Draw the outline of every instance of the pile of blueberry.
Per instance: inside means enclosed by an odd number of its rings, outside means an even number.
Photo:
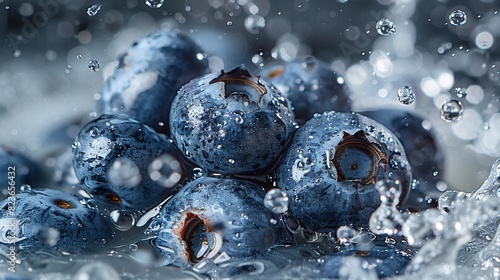
[[[322,236],[331,236],[331,245],[320,267],[322,277],[337,277],[346,258],[355,256],[367,262],[382,277],[402,273],[416,250],[401,242],[387,243],[389,236],[372,234],[369,230],[370,216],[382,202],[376,182],[395,181],[401,186],[398,208],[402,211],[417,211],[436,206],[436,200],[440,193],[435,186],[442,176],[443,157],[431,131],[423,127],[423,119],[404,110],[386,109],[356,113],[351,112],[352,95],[328,64],[311,57],[268,65],[254,75],[244,66],[214,74],[209,72],[207,55],[191,38],[177,31],[159,31],[139,40],[120,58],[118,67],[102,89],[97,106],[97,117],[81,127],[70,152],[64,154],[54,173],[67,175],[38,181],[40,170],[33,161],[13,152],[0,150],[0,165],[4,171],[14,165],[18,176],[10,186],[32,185],[14,193],[9,193],[7,172],[0,173],[3,201],[0,205],[0,224],[15,223],[16,231],[1,231],[0,244],[7,246],[14,241],[18,256],[76,254],[109,250],[118,230],[112,222],[114,213],[152,216],[143,222],[152,236],[151,245],[162,260],[162,264],[188,268],[208,259],[257,257],[269,253],[268,249],[278,246],[293,246],[316,241]],[[369,236],[368,242],[346,241],[342,233],[346,227]],[[71,185],[72,177],[85,192],[59,186]],[[51,184],[54,188],[38,188],[40,182]]]

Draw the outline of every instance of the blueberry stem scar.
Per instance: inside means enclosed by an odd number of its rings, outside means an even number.
[[[251,86],[253,88],[257,91],[259,95],[258,102],[260,104],[263,95],[267,93],[265,86],[260,82],[260,76],[252,76],[244,66],[240,66],[228,72],[221,70],[221,74],[217,77],[210,81],[209,84],[213,84],[219,82],[231,84],[239,84]],[[225,92],[225,98],[228,98],[233,92]]]

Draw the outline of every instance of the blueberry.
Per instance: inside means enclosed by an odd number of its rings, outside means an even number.
[[[121,114],[135,119],[152,127],[159,132],[169,135],[169,126],[170,106],[178,89],[192,78],[208,72],[208,61],[202,49],[188,36],[178,31],[159,31],[150,34],[146,37],[134,43],[128,50],[126,54],[120,57],[118,67],[112,76],[107,81],[101,92],[101,97],[97,104],[97,114]]]
[[[263,171],[276,159],[283,149],[295,127],[294,117],[289,105],[289,101],[284,97],[271,85],[250,74],[244,66],[240,66],[227,73],[223,71],[219,74],[209,74],[192,80],[181,88],[172,105],[171,114],[171,130],[173,139],[180,150],[185,152],[186,156],[200,166],[211,171],[226,174],[249,173]]]
[[[378,123],[368,118],[355,113],[349,113],[327,112],[316,116],[304,124],[297,132],[277,168],[277,185],[287,193],[289,200],[289,211],[296,216],[299,221],[307,227],[316,232],[333,232],[341,225],[350,225],[360,227],[367,227],[371,213],[380,205],[379,194],[374,186],[378,180],[389,179],[399,180],[403,186],[400,202],[403,207],[410,187],[411,177],[411,171],[402,146],[397,138],[388,130]]]
[[[340,270],[344,264],[346,258],[351,257],[359,258],[364,268],[374,269],[379,278],[383,278],[403,274],[406,267],[412,259],[413,255],[415,254],[415,250],[406,244],[396,243],[394,244],[382,242],[376,242],[370,246],[356,244],[342,245],[339,251],[330,255],[324,257],[320,266],[320,270],[323,276],[330,278],[340,278]]]
[[[113,237],[112,229],[104,216],[95,209],[81,203],[77,196],[54,189],[34,189],[29,191],[19,193],[0,202],[0,244],[7,246],[15,242],[16,253],[23,255],[42,253],[60,254],[64,252],[75,253],[85,252],[90,253],[102,248],[104,243]]]
[[[339,81],[339,77],[331,68],[327,63],[312,57],[305,57],[307,58],[297,59],[292,61],[275,63],[264,67],[260,72],[262,79],[270,82],[279,89],[282,94],[290,100],[298,123],[303,124],[315,114],[330,111],[350,112],[351,108],[350,91],[344,83]]]
[[[27,157],[19,153],[12,151],[0,146],[0,199],[3,199],[10,195],[9,192],[14,193],[22,184],[34,184],[43,179],[42,178],[40,167],[33,161]]]
[[[411,191],[408,203],[408,208],[419,211],[432,207],[437,207],[437,201],[442,192],[436,187],[436,183],[442,180],[444,175],[444,153],[437,140],[435,132],[424,118],[410,112],[404,110],[392,108],[387,108],[360,112],[364,115],[374,119],[388,128],[401,142],[404,148],[409,162],[412,168],[413,177],[416,183],[415,188]]]
[[[265,190],[261,187],[248,181],[236,179],[201,177],[186,185],[167,202],[161,211],[160,216],[151,223],[150,229],[158,232],[157,238],[152,241],[153,248],[163,257],[164,264],[173,264],[179,266],[193,265],[205,259],[212,258],[224,252],[231,257],[251,257],[263,252],[270,247],[287,242],[288,237],[285,233],[283,224],[277,221],[274,214],[264,206]]]
[[[177,182],[182,180],[183,166],[179,159],[180,155],[172,141],[139,122],[123,116],[104,115],[84,125],[77,136],[73,149],[75,174],[80,181],[98,201],[104,204],[109,208],[132,211],[150,208],[173,193]],[[163,170],[162,161],[164,157],[170,158],[168,165],[172,164],[172,170]],[[172,179],[169,185],[164,184],[165,177]]]

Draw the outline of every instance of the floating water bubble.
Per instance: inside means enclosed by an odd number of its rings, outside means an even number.
[[[68,64],[65,70],[65,73],[68,74],[71,72],[72,68],[72,66]]]
[[[110,212],[109,216],[111,220],[111,221],[116,229],[122,231],[127,231],[134,227],[135,223],[135,216],[131,214],[123,213],[122,214],[119,210],[115,210],[111,212]]]
[[[455,122],[460,120],[463,114],[464,109],[461,102],[457,100],[451,99],[450,100],[446,100],[442,105],[440,110],[441,116],[442,119],[448,122]]]
[[[397,97],[398,100],[401,104],[408,105],[412,104],[415,100],[415,95],[413,89],[409,86],[403,86],[398,90]]]
[[[311,71],[315,68],[317,63],[315,58],[312,56],[307,56],[302,63],[302,68],[307,71]]]
[[[465,88],[458,87],[454,89],[454,92],[458,98],[462,98],[466,96],[468,93],[467,89]]]
[[[182,177],[182,166],[180,162],[176,158],[169,154],[163,154],[158,157],[152,161],[148,168],[148,172],[151,179],[160,185],[166,188],[170,188],[175,186],[179,182]]]
[[[149,5],[149,7],[154,9],[158,9],[162,7],[164,3],[164,0],[146,0],[145,2],[148,7]]]
[[[83,59],[83,55],[79,54],[78,55],[77,53],[76,58],[79,60]]]
[[[260,31],[266,27],[266,20],[265,18],[258,15],[250,15],[245,19],[244,26],[245,24],[245,29],[252,34],[259,34]]]
[[[288,209],[288,197],[285,192],[278,188],[276,188],[269,190],[266,194],[264,200],[264,205],[270,210],[274,213],[279,214],[286,212]]]
[[[467,20],[467,16],[465,12],[461,10],[455,10],[450,13],[448,18],[450,23],[455,26],[465,25],[463,24],[465,24]]]
[[[93,72],[95,72],[99,70],[100,64],[99,66],[99,61],[95,59],[93,59],[89,61],[88,65],[88,69]]]
[[[16,50],[14,53],[14,57],[16,57],[16,58],[21,56],[22,52],[20,50]]]
[[[133,187],[137,186],[142,180],[142,176],[138,166],[134,161],[125,157],[121,157],[114,160],[108,172],[108,178],[110,183],[116,186]]]
[[[389,20],[390,19],[382,18],[384,19],[380,19],[376,24],[376,26],[377,32],[381,35],[386,36],[397,33],[396,32],[396,27],[393,21]]]
[[[94,4],[89,7],[88,6],[87,13],[90,16],[94,16],[98,13],[102,6],[103,5],[98,4]]]

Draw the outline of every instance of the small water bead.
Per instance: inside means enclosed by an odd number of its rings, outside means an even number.
[[[354,229],[348,226],[342,226],[338,228],[336,234],[337,234],[337,238],[341,244],[345,244],[348,243],[358,235],[357,231]]]
[[[111,221],[117,230],[122,231],[127,231],[134,227],[135,223],[135,216],[131,214],[122,213],[118,210],[114,210],[109,213],[109,218],[110,216]]]
[[[450,23],[455,26],[465,25],[463,24],[465,24],[467,20],[467,16],[465,12],[461,10],[455,10],[450,13],[448,18]]]
[[[89,7],[88,6],[87,13],[90,16],[94,16],[98,13],[102,6],[103,5],[98,4],[94,4]]]
[[[397,33],[396,32],[396,27],[393,21],[389,20],[390,19],[382,18],[384,19],[380,19],[376,24],[376,26],[377,32],[381,35],[386,36]]]
[[[449,122],[455,122],[460,120],[463,114],[464,109],[461,102],[457,100],[451,99],[446,101],[442,104],[440,112],[441,114],[441,118],[446,121]]]
[[[264,60],[262,56],[258,54],[254,54],[256,55],[253,55],[251,61],[252,59],[252,64],[253,62],[256,66],[260,67],[263,67],[264,65]]]
[[[142,180],[142,176],[138,166],[135,162],[128,158],[124,157],[120,157],[115,160],[109,170],[108,177],[110,183],[116,186],[133,187],[137,186]]]
[[[24,184],[20,186],[20,191],[23,192],[27,192],[31,191],[32,188],[31,187],[29,184]]]
[[[285,213],[288,209],[288,197],[285,192],[278,188],[276,188],[269,190],[266,194],[264,200],[264,205],[270,210],[274,213],[278,214]]]
[[[139,250],[139,246],[135,243],[131,243],[133,244],[129,244],[128,249],[132,251],[133,252],[137,252]]]
[[[180,163],[176,158],[169,154],[163,154],[158,157],[152,161],[148,168],[148,172],[151,179],[160,185],[166,188],[170,188],[174,186],[179,182],[182,177],[182,167]]]
[[[98,71],[100,67],[99,62],[99,61],[95,59],[91,59],[88,64],[88,69],[93,72],[94,72]]]
[[[88,263],[81,267],[76,273],[73,280],[86,280],[90,279],[97,280],[118,280],[122,279],[119,274],[112,266],[108,264],[103,262],[98,261],[96,262]]]
[[[302,64],[302,68],[307,71],[312,71],[316,67],[317,63],[315,58],[311,56],[305,58],[303,63]]]
[[[244,24],[244,26],[247,31],[252,34],[256,34],[260,33],[261,30],[265,28],[266,24],[265,18],[261,16],[257,15],[250,15],[245,19]]]
[[[466,88],[462,88],[458,87],[454,89],[454,92],[458,98],[462,98],[467,97],[465,96],[469,93],[468,92]]]
[[[16,57],[16,58],[21,56],[22,52],[20,50],[16,50],[14,53],[14,57]]]
[[[65,70],[65,73],[68,74],[71,72],[72,68],[72,66],[68,64]]]
[[[83,59],[83,55],[79,54],[78,55],[77,53],[76,58],[79,60]]]
[[[162,7],[164,3],[164,0],[146,0],[145,2],[148,7],[149,5],[149,7],[154,9],[158,9]]]
[[[415,94],[413,90],[410,86],[403,86],[398,90],[397,97],[398,100],[401,104],[408,105],[412,104],[415,100]]]

